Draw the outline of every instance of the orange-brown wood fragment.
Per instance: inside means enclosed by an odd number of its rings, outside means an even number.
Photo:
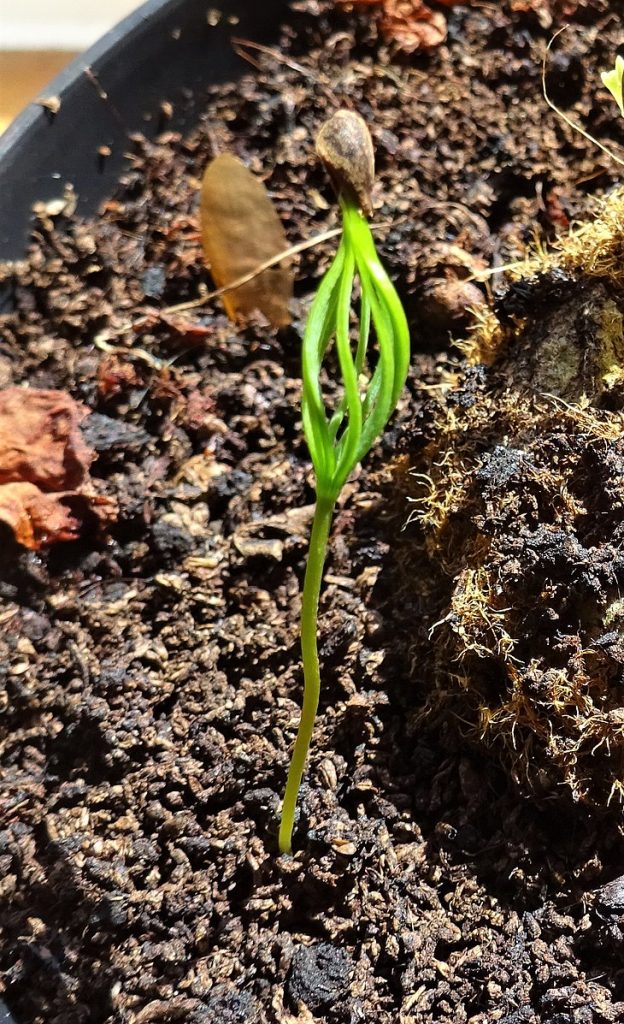
[[[232,154],[221,154],[210,163],[204,175],[201,193],[201,221],[203,249],[217,287],[222,288],[251,272],[289,247],[282,224],[263,184]],[[264,271],[245,284],[224,294],[223,299],[227,314],[234,322],[260,311],[274,327],[286,326],[291,320],[289,306],[293,290],[293,274],[290,262],[286,261]]]

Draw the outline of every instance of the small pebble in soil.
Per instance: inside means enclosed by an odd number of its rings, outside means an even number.
[[[196,1013],[192,1019],[192,1024],[208,1024],[214,1022],[221,1024],[254,1024],[259,1018],[257,1005],[253,997],[249,992],[232,989],[224,985],[217,985],[211,993],[206,1008]]]
[[[624,876],[621,876],[608,883],[598,890],[597,897],[597,901],[602,911],[612,914],[624,914]]]
[[[193,539],[186,530],[161,518],[154,525],[152,529],[152,536],[155,547],[162,558],[172,561],[177,561],[191,551],[195,545]]]
[[[148,436],[146,432],[128,423],[97,413],[92,413],[82,425],[81,430],[86,443],[98,453],[109,452],[116,450],[139,450],[148,442]]]
[[[141,286],[146,297],[156,299],[160,298],[164,291],[166,284],[166,276],[164,268],[160,265],[154,265],[146,270],[141,279]]]

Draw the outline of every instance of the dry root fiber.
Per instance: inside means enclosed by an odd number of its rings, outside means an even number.
[[[497,306],[483,313],[465,349],[468,365],[433,410],[433,424],[410,459],[413,519],[419,523],[435,608],[428,625],[425,659],[434,661],[436,686],[427,711],[452,706],[478,736],[496,744],[520,782],[540,791],[566,786],[576,800],[604,806],[624,799],[624,191],[611,195],[596,220],[561,242],[555,253],[533,256],[515,272],[510,288]]]

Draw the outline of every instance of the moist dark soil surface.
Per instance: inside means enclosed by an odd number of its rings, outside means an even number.
[[[624,1020],[624,846],[616,820],[600,818],[556,793],[544,802],[527,798],[486,752],[462,740],[462,723],[450,717],[427,729],[414,724],[430,683],[413,653],[426,612],[419,578],[405,579],[408,503],[391,461],[427,424],[427,399],[449,364],[449,331],[461,336],[474,286],[449,298],[446,274],[517,259],[536,232],[546,241],[592,209],[593,197],[614,185],[618,167],[549,112],[541,96],[541,61],[549,36],[564,16],[571,24],[550,57],[552,97],[603,141],[617,146],[620,126],[597,75],[614,62],[624,4],[602,2],[505,2],[448,8],[449,40],[429,56],[403,57],[378,38],[373,8],[297,2],[269,52],[248,49],[252,63],[242,80],[209,93],[201,126],[189,137],[132,138],[130,168],[99,218],[81,223],[68,212],[41,211],[27,261],[2,272],[14,309],[2,317],[0,384],[64,389],[93,410],[81,430],[98,455],[91,474],[119,507],[118,521],[103,533],[87,522],[80,541],[29,554],[2,535],[0,645],[6,686],[1,719],[2,816],[0,842],[3,997],[20,1024],[117,1024],[326,1021],[330,1024],[602,1024]],[[300,806],[293,858],[276,854],[277,815],[302,695],[297,632],[300,594],[314,494],[299,417],[301,333],[311,294],[333,251],[331,241],[300,256],[292,327],[275,333],[259,319],[243,329],[229,324],[217,299],[203,309],[167,312],[209,283],[198,240],[198,182],[209,157],[229,148],[265,179],[293,243],[336,224],[335,207],[310,142],[325,116],[342,104],[358,109],[371,125],[377,152],[376,218],[381,252],[406,304],[415,351],[409,387],[389,430],[345,489],[332,533],[321,608],[322,703]]]

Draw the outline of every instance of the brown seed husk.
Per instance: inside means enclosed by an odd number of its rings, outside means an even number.
[[[203,177],[201,193],[201,227],[203,248],[217,288],[226,287],[287,249],[288,244],[282,224],[264,185],[232,154],[225,153],[218,156],[209,164]],[[285,261],[264,271],[246,283],[224,294],[223,301],[228,315],[234,322],[259,312],[275,327],[287,326],[291,320],[289,306],[293,291],[293,273],[290,261]]]
[[[316,152],[329,174],[337,194],[354,197],[366,216],[372,216],[371,194],[374,182],[374,154],[372,142],[366,123],[361,117],[352,111],[342,110],[335,113],[321,128],[316,139]]]

